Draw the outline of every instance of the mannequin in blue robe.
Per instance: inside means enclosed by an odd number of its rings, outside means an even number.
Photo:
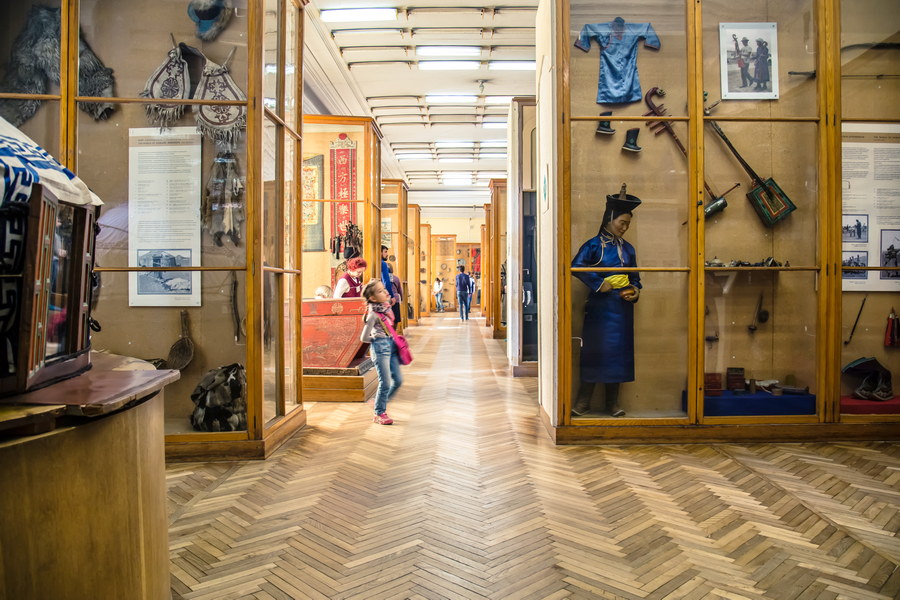
[[[581,385],[572,410],[573,414],[580,416],[590,410],[590,401],[597,383],[604,383],[606,411],[613,416],[619,417],[625,414],[618,403],[619,383],[634,381],[634,304],[638,299],[642,286],[638,272],[617,273],[613,272],[576,272],[572,274],[591,289],[585,307],[580,366]],[[572,260],[572,267],[637,267],[635,248],[622,238],[630,223],[633,209],[641,202],[638,198],[628,195],[626,200],[619,199],[619,195],[609,195],[599,235],[585,242]],[[613,275],[627,275],[628,286],[615,289],[608,281]]]
[[[585,52],[589,52],[592,39],[600,48],[600,65],[598,83],[597,103],[625,103],[641,101],[642,95],[637,66],[638,43],[642,38],[646,47],[658,50],[661,42],[650,23],[627,23],[620,17],[616,17],[612,22],[584,25],[574,45]]]

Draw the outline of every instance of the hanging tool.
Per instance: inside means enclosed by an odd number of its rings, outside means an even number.
[[[704,180],[703,185],[710,198],[704,209],[705,218],[722,210],[727,206],[726,195],[741,185],[739,181],[722,195],[716,194]],[[647,126],[657,135],[664,132],[669,134],[683,155],[688,156],[686,148],[677,136],[670,122],[666,120],[648,121]],[[651,110],[643,116],[663,116],[668,113],[664,105],[656,106],[652,100],[653,96],[665,97],[665,91],[653,86],[645,95],[645,102]]]
[[[771,177],[764,180],[756,173],[738,152],[719,125],[715,121],[709,120],[708,122],[716,133],[723,141],[750,177],[755,186],[746,194],[760,218],[766,226],[771,227],[789,214],[797,208],[786,195],[780,187]],[[704,114],[708,116],[712,109],[720,102],[716,102],[708,108],[704,109]]]
[[[719,333],[716,327],[714,335],[709,335],[705,336],[705,341],[711,345],[713,343],[719,341]],[[708,304],[705,308],[705,317],[709,317],[710,312]]]
[[[848,338],[844,343],[845,346],[849,344],[853,336],[865,304],[867,299],[868,294],[866,294],[861,302],[860,309],[859,307],[858,313]]]
[[[893,307],[887,319],[887,323],[885,332],[884,345],[887,347],[892,347],[897,345],[900,340],[900,319],[899,320]]]
[[[752,333],[758,329],[758,324],[767,322],[769,317],[769,312],[762,308],[764,296],[761,292],[754,313],[752,323],[748,326],[748,330]]]

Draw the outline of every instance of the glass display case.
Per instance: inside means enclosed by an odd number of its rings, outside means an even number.
[[[408,258],[410,242],[408,232],[408,187],[403,180],[391,179],[383,179],[381,185],[381,246],[387,247],[387,262],[392,278],[392,283],[399,284],[399,289],[400,300],[395,311],[401,317],[397,321],[401,330],[408,325],[409,289],[406,284]],[[399,291],[395,289],[395,294]]]
[[[675,2],[644,11],[630,3],[604,4],[570,0],[556,6],[559,29],[549,32],[551,43],[538,49],[560,71],[539,75],[539,100],[556,94],[564,108],[537,116],[542,138],[557,142],[539,145],[538,209],[542,243],[558,245],[555,291],[565,311],[542,306],[540,316],[556,323],[557,337],[541,340],[540,361],[558,362],[556,386],[541,386],[547,424],[558,441],[704,440],[727,439],[788,439],[884,436],[894,413],[886,381],[900,365],[883,323],[893,312],[887,295],[874,292],[891,285],[890,240],[897,208],[889,184],[870,185],[871,194],[854,187],[878,179],[878,162],[897,148],[896,108],[889,106],[893,82],[882,87],[877,73],[891,71],[883,42],[897,31],[887,3],[866,15],[839,16],[831,3],[808,0],[798,3]],[[867,414],[840,398],[853,394],[871,396]],[[844,27],[840,65],[823,49],[837,45],[839,20]],[[844,123],[843,170],[838,159],[842,98]],[[857,314],[862,319],[853,342],[848,340]],[[841,427],[852,421],[864,421],[873,427]],[[843,218],[836,199],[843,192]]]
[[[420,315],[427,313],[433,313],[437,311],[437,301],[434,292],[434,286],[436,278],[431,265],[431,225],[423,222],[420,226],[419,268],[421,296]]]
[[[408,235],[407,256],[407,266],[405,287],[408,300],[408,319],[411,324],[417,324],[423,311],[423,299],[427,299],[427,295],[423,295],[423,285],[427,285],[427,273],[421,273],[420,259],[421,247],[421,207],[411,203],[408,207],[407,228]]]
[[[491,205],[490,218],[491,222],[490,235],[491,256],[489,281],[491,282],[490,307],[492,337],[496,339],[506,339],[506,326],[508,297],[506,288],[507,252],[507,206],[507,183],[505,179],[492,179],[489,184],[491,195]]]
[[[216,16],[189,14],[182,0],[162,0],[151,5],[135,0],[79,0],[63,3],[21,2],[3,6],[2,62],[9,65],[0,88],[0,113],[16,121],[92,188],[105,201],[98,218],[95,270],[100,282],[91,313],[101,329],[92,335],[93,348],[145,359],[182,373],[165,398],[166,447],[169,457],[194,458],[229,457],[263,458],[304,424],[295,346],[299,331],[300,238],[290,225],[299,221],[297,179],[301,159],[299,110],[303,4],[292,0],[268,0],[236,8],[225,6]],[[24,77],[40,48],[51,48],[51,60],[30,80]],[[229,400],[218,408],[212,398],[218,394]],[[260,97],[261,103],[247,103],[247,97]]]

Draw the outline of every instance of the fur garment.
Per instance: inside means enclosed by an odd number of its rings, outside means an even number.
[[[60,9],[35,4],[31,9],[24,28],[15,41],[6,73],[0,88],[7,93],[46,94],[51,82],[60,85]],[[83,96],[105,97],[114,96],[114,81],[112,69],[106,68],[84,40],[83,33],[79,31],[79,84],[77,94]],[[17,127],[31,118],[38,110],[42,100],[23,100],[5,99],[0,101],[0,115]],[[116,108],[113,104],[104,102],[80,102],[79,107],[97,120],[107,119]]]

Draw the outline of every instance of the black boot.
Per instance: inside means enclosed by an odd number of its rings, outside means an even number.
[[[575,416],[581,416],[589,412],[590,412],[590,403],[594,390],[594,384],[589,382],[582,382],[580,386],[578,394],[570,412]]]
[[[626,140],[622,148],[623,150],[633,152],[639,152],[643,149],[636,144],[640,128],[634,128],[627,130],[626,135]]]
[[[613,417],[621,417],[626,415],[625,411],[620,406],[618,401],[620,383],[607,383],[605,386],[605,403],[607,412]]]
[[[599,134],[603,134],[610,135],[615,133],[615,130],[610,127],[610,121],[606,120],[607,121],[600,121],[597,128],[595,133]],[[608,111],[600,114],[601,117],[607,117],[612,115],[612,111]]]

